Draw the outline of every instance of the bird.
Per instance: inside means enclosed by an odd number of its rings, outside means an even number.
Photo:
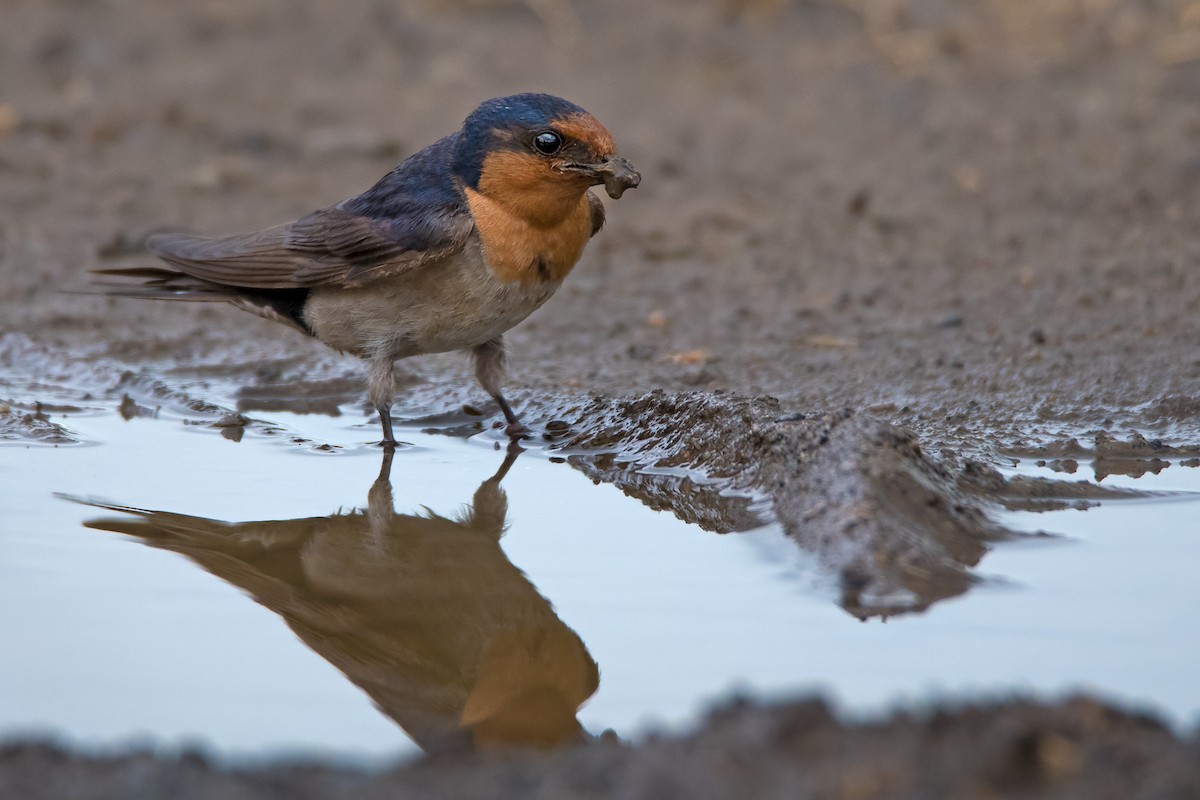
[[[599,689],[600,669],[583,641],[505,553],[500,543],[509,522],[507,495],[500,484],[523,449],[512,441],[499,470],[480,484],[470,503],[454,518],[425,509],[419,513],[396,513],[390,477],[394,449],[385,449],[380,473],[368,493],[366,507],[319,517],[232,522],[59,495],[65,498],[120,515],[87,520],[85,527],[132,536],[147,545],[181,554],[281,617],[300,640],[356,684],[429,755],[552,747],[591,740],[577,718],[578,709]]]
[[[367,399],[379,414],[385,447],[395,447],[391,408],[396,388],[396,361],[412,356],[461,350],[471,353],[477,382],[500,407],[509,436],[518,438],[528,433],[502,392],[506,371],[504,334],[552,297],[605,222],[604,205],[590,189],[601,184],[614,200],[641,183],[641,174],[619,154],[611,132],[583,107],[547,93],[525,93],[485,100],[466,117],[461,128],[408,157],[366,191],[288,223],[249,233],[211,238],[183,233],[158,233],[147,238],[146,249],[167,265],[95,270],[103,294],[154,299],[227,302],[259,316],[287,325],[337,350],[367,361]]]

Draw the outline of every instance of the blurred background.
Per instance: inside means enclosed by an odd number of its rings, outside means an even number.
[[[1197,186],[1200,181],[1200,3],[1183,0],[737,0],[590,3],[559,0],[334,3],[327,0],[6,0],[0,30],[0,330],[27,332],[69,346],[115,339],[109,352],[137,358],[148,345],[182,354],[237,347],[245,336],[318,358],[299,337],[248,318],[225,330],[233,311],[67,298],[54,290],[86,284],[86,269],[140,262],[144,236],[163,227],[222,234],[281,222],[363,190],[405,156],[453,129],[482,98],[521,91],[546,91],[567,97],[598,115],[645,177],[642,186],[610,210],[608,227],[557,299],[514,333],[518,382],[533,386],[630,390],[654,386],[764,391],[817,403],[892,406],[898,420],[918,427],[965,386],[1007,408],[1013,386],[1047,392],[1085,360],[1091,376],[1074,387],[1090,403],[1125,405],[1150,374],[1196,386],[1200,367],[1182,352],[1200,333],[1187,310],[1200,299]],[[992,365],[981,375],[960,374],[985,353]]]

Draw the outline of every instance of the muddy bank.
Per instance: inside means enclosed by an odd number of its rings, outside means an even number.
[[[988,519],[997,508],[1041,510],[1086,506],[1102,500],[1145,496],[1136,490],[1108,488],[1086,481],[1004,476],[979,460],[931,457],[913,434],[866,412],[789,409],[773,396],[747,398],[724,392],[654,392],[630,396],[559,396],[520,392],[516,404],[533,432],[526,445],[545,448],[597,481],[611,483],[638,501],[718,534],[735,534],[774,520],[841,590],[841,606],[860,619],[922,611],[938,601],[962,594],[975,583],[974,569],[994,541],[1014,536]],[[282,384],[273,368],[242,376],[240,369],[175,368],[173,378],[96,361],[84,364],[63,353],[27,348],[6,362],[11,371],[52,364],[57,375],[88,374],[83,386],[43,384],[50,397],[114,405],[122,417],[155,416],[165,408],[186,416],[185,422],[239,442],[247,430],[288,439],[295,447],[334,452],[336,444],[303,438],[270,422],[270,410],[324,414],[362,393],[355,377],[333,377]],[[496,406],[477,402],[479,392],[468,382],[411,383],[396,416],[399,424],[451,436],[469,436],[492,430],[500,447]],[[1126,442],[1102,435],[1096,439],[1097,464],[1124,463],[1126,472],[1139,468],[1148,452],[1178,458],[1188,451],[1135,436]],[[78,443],[69,429],[35,413],[12,415],[8,436],[31,442]],[[1075,441],[1044,446],[1038,454],[1081,457],[1092,451]],[[213,373],[235,390],[236,402],[214,402]]]
[[[430,798],[505,798],[519,797],[588,798],[722,798],[751,795],[757,798],[883,798],[970,797],[1087,798],[1121,800],[1194,797],[1200,790],[1200,740],[1176,738],[1157,721],[1082,698],[1055,704],[1035,704],[1019,701],[892,716],[883,722],[841,725],[820,700],[797,701],[769,708],[737,702],[714,712],[700,732],[689,737],[652,739],[632,748],[612,740],[548,756],[424,762],[378,773],[309,764],[239,769],[222,768],[195,751],[169,757],[145,752],[86,756],[68,753],[50,743],[0,744],[0,796],[89,800],[130,796],[196,798],[365,798],[407,796]]]
[[[773,397],[752,399],[700,393],[672,394],[658,391],[637,397],[609,400],[601,398],[569,406],[552,404],[546,411],[572,422],[577,432],[564,438],[566,448],[613,453],[611,460],[582,454],[571,458],[572,463],[597,479],[615,483],[632,496],[711,530],[723,532],[749,528],[756,521],[747,504],[731,504],[726,490],[739,489],[759,498],[758,512],[778,521],[799,547],[812,554],[842,588],[842,607],[859,618],[921,610],[941,599],[959,594],[971,584],[970,569],[1003,531],[988,520],[982,505],[999,497],[964,493],[948,469],[927,457],[913,435],[867,414],[789,411]],[[694,470],[698,481],[690,492],[678,493],[677,482],[662,480],[674,470]],[[740,508],[740,515],[730,514],[729,507]]]
[[[629,397],[520,395],[518,405],[533,434],[528,446],[545,447],[595,480],[615,484],[631,497],[716,533],[731,534],[774,521],[841,587],[843,608],[861,618],[917,611],[967,590],[973,581],[971,571],[993,541],[1007,534],[987,518],[987,507],[1039,491],[1047,498],[1086,493],[1077,486],[1043,480],[1006,481],[990,467],[974,463],[960,471],[926,455],[914,435],[866,413],[788,410],[774,397],[743,398],[727,393],[655,391]],[[157,415],[164,407],[187,416],[185,424],[206,427],[237,442],[247,430],[287,437],[295,446],[319,450],[336,449],[333,445],[284,432],[268,420],[270,409],[307,413],[354,394],[352,379],[334,378],[290,384],[285,392],[270,373],[262,380],[241,378],[235,407],[214,403],[206,370],[181,370],[175,381],[93,362],[86,386],[58,386],[59,395],[115,405],[123,418]],[[424,412],[412,417],[399,410],[397,422],[453,436],[474,435],[496,424],[495,404],[471,404],[478,392],[468,383],[413,386],[406,395],[407,408]],[[40,350],[9,362],[10,369],[52,363],[63,376],[85,369],[66,354]],[[67,428],[27,413],[24,439],[42,442],[51,430],[61,444],[76,442]],[[1120,494],[1092,488],[1095,496]]]

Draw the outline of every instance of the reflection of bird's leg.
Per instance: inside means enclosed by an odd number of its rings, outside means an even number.
[[[396,442],[393,432],[391,414],[391,407],[395,391],[395,364],[392,358],[385,356],[374,358],[370,363],[368,378],[368,399],[379,413],[384,435],[381,443],[385,446],[395,446]]]
[[[376,485],[381,483],[389,485],[388,487],[390,491],[390,474],[395,451],[394,448],[385,448],[380,471],[376,481]]]
[[[380,545],[384,542],[392,524],[394,513],[394,502],[390,477],[390,472],[394,455],[394,447],[386,447],[379,475],[369,491],[367,513],[369,525],[374,541]]]
[[[482,388],[498,403],[508,424],[504,432],[510,436],[516,437],[526,433],[528,429],[521,423],[502,393],[500,388],[505,376],[506,368],[505,349],[502,336],[498,336],[472,349],[475,364],[476,378]]]
[[[488,532],[498,539],[502,534],[507,514],[507,497],[500,484],[523,450],[514,439],[508,447],[504,461],[494,475],[484,481],[475,492],[467,522],[471,526]]]
[[[503,480],[520,454],[525,452],[517,440],[513,440],[508,445],[505,458],[503,462],[497,471],[488,481],[498,483]]]

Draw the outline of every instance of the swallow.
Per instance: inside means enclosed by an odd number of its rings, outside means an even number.
[[[509,521],[507,496],[500,484],[522,450],[514,441],[498,471],[479,486],[470,503],[453,519],[425,509],[419,514],[396,513],[390,477],[394,449],[385,447],[381,472],[369,491],[366,508],[319,517],[237,523],[66,497],[122,516],[88,520],[85,527],[130,535],[150,546],[180,553],[280,616],[305,645],[339,669],[431,755],[560,746],[591,739],[576,717],[578,710],[599,688],[600,670],[580,636],[559,617],[551,604],[505,554],[499,543]]]
[[[471,352],[477,382],[500,405],[510,437],[527,432],[501,391],[507,366],[503,335],[553,296],[605,220],[604,204],[589,189],[602,184],[613,199],[640,184],[640,173],[618,153],[612,134],[592,115],[569,101],[547,94],[526,93],[486,100],[473,111],[458,130],[409,157],[365,192],[288,223],[249,233],[215,238],[178,233],[153,234],[146,248],[168,265],[95,271],[127,280],[103,285],[106,294],[155,299],[227,302],[261,317],[288,325],[336,350],[368,362],[367,397],[380,416],[384,446],[395,446],[391,414],[397,359],[460,350]]]

